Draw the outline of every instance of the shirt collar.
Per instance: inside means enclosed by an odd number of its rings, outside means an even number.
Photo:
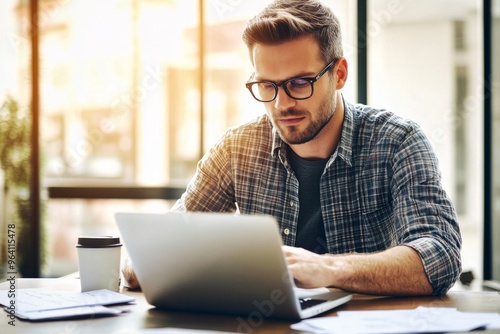
[[[339,144],[336,151],[338,156],[344,160],[349,166],[352,166],[352,151],[354,136],[354,107],[351,103],[347,102],[343,99],[344,101],[344,119],[342,128],[342,132]]]
[[[337,156],[344,160],[349,166],[353,166],[351,161],[352,157],[353,136],[354,128],[354,107],[351,103],[347,102],[343,99],[344,103],[344,119],[342,128],[342,132],[339,144],[336,150],[332,155],[331,161]],[[277,131],[273,125],[272,130],[272,141],[271,156],[283,158],[286,154],[285,144],[279,135]]]
[[[277,131],[273,125],[272,127],[272,141],[271,156],[274,157],[279,156],[280,151],[282,146],[284,147],[285,144],[279,135]]]

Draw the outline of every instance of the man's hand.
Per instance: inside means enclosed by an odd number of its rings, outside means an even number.
[[[331,285],[330,278],[331,278],[331,274],[328,263],[328,257],[311,252],[302,248],[299,248],[287,246],[282,247],[289,268],[295,280],[296,285],[301,288],[313,288],[326,287]]]

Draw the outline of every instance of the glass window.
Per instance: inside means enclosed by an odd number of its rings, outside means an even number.
[[[70,0],[66,1],[39,1],[40,24],[39,33],[40,66],[41,138],[42,182],[44,187],[55,185],[111,186],[116,185],[165,185],[175,178],[186,180],[192,176],[193,169],[178,165],[173,157],[187,158],[190,162],[198,159],[198,142],[193,124],[200,124],[197,104],[199,83],[192,76],[199,70],[198,57],[199,52],[197,32],[199,9],[197,0],[175,0],[87,1]],[[109,212],[126,207],[130,210],[144,210],[152,207],[128,202],[124,207],[107,200],[49,200],[43,220],[44,246],[46,265],[43,271],[45,276],[61,275],[61,268],[68,268],[64,250],[73,249],[76,235],[89,232],[103,233],[112,229],[114,222]],[[11,94],[28,113],[31,92],[29,2],[10,0],[1,2],[0,21],[8,38],[0,38],[2,57],[1,67],[4,80],[0,81],[0,96]],[[171,204],[163,200],[162,210],[166,211]]]
[[[253,70],[241,34],[247,21],[272,1],[268,0],[245,1],[205,0],[201,12],[198,0],[139,0],[119,1],[39,0],[40,22],[39,33],[42,185],[44,189],[50,186],[185,185],[194,173],[200,154],[213,145],[227,128],[247,121],[264,113],[264,106],[253,99],[243,85]],[[111,213],[115,211],[166,211],[173,204],[168,201],[80,200],[46,199],[43,223],[45,262],[43,276],[60,276],[76,270],[75,256],[71,255],[78,234],[117,234]],[[11,93],[28,113],[31,92],[30,67],[29,2],[7,0],[1,2],[0,24],[8,39],[0,39],[1,68],[0,95]],[[348,100],[356,101],[356,4],[352,1],[324,0],[338,14],[343,30],[345,55],[349,62],[350,76],[343,93]],[[204,37],[203,68],[200,68],[200,39]],[[202,11],[204,24],[200,32],[200,15]],[[200,78],[203,78],[204,89],[200,92]]]
[[[443,185],[455,204],[464,238],[462,255],[464,270],[473,270],[476,277],[482,276],[481,253],[481,235],[483,198],[482,181],[482,125],[483,121],[482,76],[482,46],[481,42],[482,27],[481,11],[476,0],[459,1],[396,1],[370,0],[368,15],[369,55],[368,66],[368,86],[369,104],[385,108],[419,123],[430,140],[437,154],[441,168]]]
[[[245,89],[244,84],[252,70],[247,51],[241,39],[241,34],[247,21],[268,4],[271,0],[247,1],[204,0],[204,68],[200,69],[199,53],[200,39],[199,0],[142,0],[101,2],[96,0],[82,1],[71,0],[66,1],[40,1],[40,78],[42,151],[44,184],[50,185],[64,183],[151,184],[186,183],[194,173],[200,154],[212,146],[226,128],[256,117],[264,111],[262,104],[254,101]],[[5,72],[20,84],[2,88],[2,92],[10,89],[18,99],[30,100],[30,81],[18,79],[30,77],[28,3],[11,0],[1,3],[8,15],[1,21],[9,24],[9,42],[17,47],[1,48],[8,51]],[[350,1],[324,1],[336,11],[342,23],[346,53],[351,65],[351,73],[355,72],[355,9]],[[354,73],[343,92],[348,96],[355,96]],[[204,95],[200,96],[200,71],[203,71]],[[200,98],[204,101],[203,125],[201,125]],[[22,51],[26,59],[17,58],[12,50]],[[199,138],[203,127],[204,138]]]
[[[30,96],[31,78],[29,74],[30,62],[30,54],[29,43],[30,39],[29,28],[29,12],[18,5],[19,0],[0,1],[0,107],[7,103],[11,106],[17,105],[18,111],[14,118],[6,117],[8,114],[4,108],[0,111],[0,120],[10,119],[8,127],[12,129],[29,124],[26,118],[30,116]],[[24,198],[27,192],[25,188],[25,180],[23,173],[28,171],[29,167],[23,151],[21,150],[12,154],[12,160],[17,160],[15,170],[21,170],[17,177],[18,181],[10,182],[4,173],[4,169],[0,167],[0,231],[0,281],[6,274],[7,270],[8,248],[7,237],[8,225],[12,224],[16,227],[12,230],[17,239],[21,233],[17,223],[18,211],[18,206],[13,202],[17,199]],[[5,139],[5,131],[0,141],[0,146],[9,145],[9,141]],[[13,141],[18,145],[26,141],[17,136]],[[19,122],[10,122],[13,119],[19,119]],[[16,254],[16,262],[21,258]],[[16,238],[16,244],[19,249],[19,244]],[[7,109],[15,109],[7,107]]]

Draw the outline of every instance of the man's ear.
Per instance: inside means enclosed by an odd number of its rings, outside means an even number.
[[[343,88],[347,80],[348,74],[348,65],[347,61],[344,57],[340,57],[335,64],[334,69],[334,74],[336,77],[336,89],[339,90]]]

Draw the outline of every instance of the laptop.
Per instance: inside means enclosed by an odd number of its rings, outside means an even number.
[[[228,213],[188,213],[170,212],[162,214],[117,212],[115,218],[123,241],[146,299],[148,303],[160,309],[216,313],[238,315],[252,319],[278,318],[296,320],[312,317],[348,302],[353,297],[350,293],[325,289],[300,289],[295,286],[281,249],[282,241],[276,220],[272,216],[258,215],[236,215]]]

